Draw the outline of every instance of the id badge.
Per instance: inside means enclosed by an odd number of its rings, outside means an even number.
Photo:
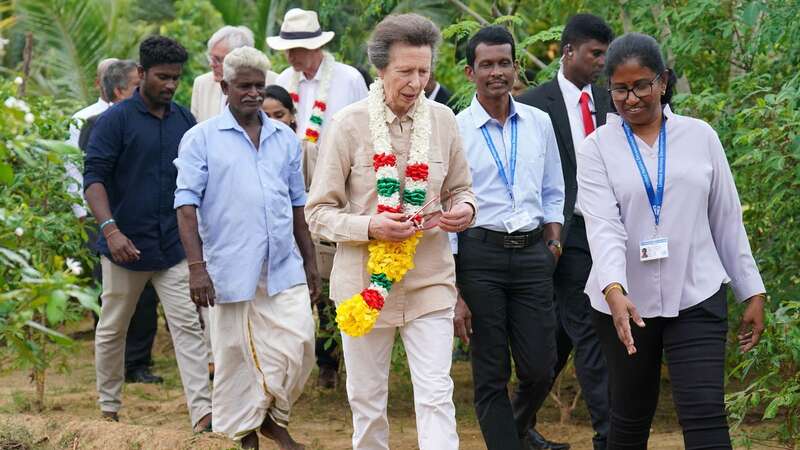
[[[509,216],[502,221],[508,233],[512,233],[532,223],[533,220],[526,210],[518,210],[520,211],[515,211]]]
[[[645,240],[640,242],[640,261],[648,261],[668,258],[668,238],[653,238],[655,239]]]

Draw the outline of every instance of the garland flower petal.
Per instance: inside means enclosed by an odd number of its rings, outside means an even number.
[[[429,174],[428,159],[431,133],[429,104],[421,92],[412,118],[414,123],[407,164],[402,184],[397,167],[397,159],[390,140],[385,111],[385,96],[382,79],[378,78],[370,87],[368,99],[369,124],[373,143],[373,164],[376,178],[377,212],[405,213],[414,216],[425,201]],[[373,241],[368,246],[369,256],[367,266],[370,276],[370,284],[360,292],[340,303],[336,309],[336,321],[342,332],[354,337],[366,335],[372,330],[394,284],[402,280],[408,272],[414,268],[414,256],[423,232],[419,231],[403,242]]]

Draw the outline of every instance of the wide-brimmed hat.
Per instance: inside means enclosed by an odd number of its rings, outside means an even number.
[[[316,49],[321,47],[332,40],[335,34],[333,31],[322,31],[316,11],[309,11],[297,8],[293,8],[286,13],[278,36],[267,37],[266,41],[270,48],[281,51],[296,48]]]

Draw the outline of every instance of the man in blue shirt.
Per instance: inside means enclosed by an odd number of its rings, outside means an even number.
[[[475,406],[481,430],[489,450],[516,450],[531,448],[523,436],[532,417],[515,417],[507,389],[511,373],[510,355],[514,359],[521,398],[538,407],[547,397],[556,357],[556,321],[553,302],[553,274],[560,251],[559,238],[563,221],[564,185],[558,149],[552,125],[546,113],[513,100],[510,94],[517,71],[513,36],[502,26],[490,26],[479,31],[468,43],[466,75],[475,84],[477,93],[470,106],[456,117],[471,171],[479,211],[474,227],[458,234],[457,285],[463,298],[457,303],[454,324],[457,336],[471,344]]]
[[[261,108],[269,63],[265,55],[252,47],[241,47],[229,53],[223,63],[222,90],[228,97],[228,107],[219,115],[199,124],[184,135],[177,160],[178,176],[175,198],[181,237],[189,260],[191,297],[200,307],[211,306],[209,311],[215,368],[213,400],[214,430],[241,441],[243,448],[258,448],[257,431],[276,442],[281,449],[303,448],[294,442],[287,430],[291,406],[299,396],[314,364],[314,326],[310,300],[318,298],[321,284],[316,265],[314,246],[303,213],[306,197],[301,167],[302,155],[300,144],[292,130],[280,122],[268,119]]]
[[[179,237],[176,214],[173,208],[176,173],[172,161],[177,155],[178,145],[183,134],[196,123],[189,111],[171,101],[188,55],[181,45],[167,37],[151,36],[140,44],[140,86],[131,97],[113,106],[98,119],[89,141],[85,161],[85,196],[94,216],[101,225],[98,243],[103,274],[102,308],[95,338],[95,353],[99,402],[104,417],[118,421],[123,380],[123,351],[126,333],[140,294],[148,280],[153,284],[162,303],[171,333],[179,369],[195,431],[205,430],[211,424],[211,401],[207,377],[207,354],[196,309],[188,295],[189,271]]]

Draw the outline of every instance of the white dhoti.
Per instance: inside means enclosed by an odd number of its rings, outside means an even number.
[[[456,450],[460,447],[456,429],[455,410],[452,398],[454,385],[450,375],[453,338],[453,308],[430,313],[410,321],[398,329],[407,355],[413,388],[418,442],[420,450]],[[352,410],[354,431],[351,444],[355,450],[389,450],[389,425],[387,417],[388,386],[391,355],[397,328],[375,328],[368,335],[353,338],[342,333],[342,341],[347,372],[347,395]]]
[[[260,427],[268,414],[280,426],[287,427],[292,405],[299,397],[314,365],[314,324],[307,285],[298,285],[271,296],[267,294],[264,284],[260,282],[253,301],[217,304],[209,309],[212,343],[215,366],[214,387],[212,399],[214,431],[224,433],[234,439],[239,439]]]

